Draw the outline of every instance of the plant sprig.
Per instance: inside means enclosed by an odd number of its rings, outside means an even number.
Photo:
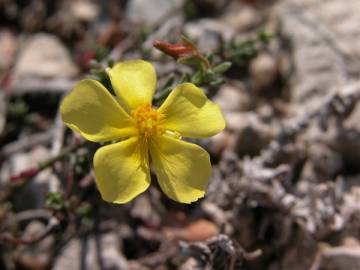
[[[186,37],[182,36],[180,43],[172,44],[166,41],[158,40],[154,41],[154,47],[160,50],[165,54],[174,58],[177,62],[177,63],[191,67],[193,71],[192,73],[186,72],[182,72],[178,81],[181,83],[189,82],[201,87],[205,92],[207,88],[220,86],[225,82],[221,75],[231,68],[232,64],[230,61],[221,61],[215,64],[214,58],[219,59],[212,54],[206,55],[206,56],[201,53],[195,44]],[[154,98],[153,102],[157,105],[161,104],[172,90],[171,86],[173,85],[175,78],[173,74],[171,74],[162,86],[158,90]]]

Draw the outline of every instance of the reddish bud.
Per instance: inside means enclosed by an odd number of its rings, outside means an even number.
[[[190,47],[183,44],[172,44],[166,41],[160,40],[156,40],[153,42],[153,46],[158,49],[164,53],[177,59],[177,58],[187,56],[193,55],[196,52],[193,47]]]
[[[26,170],[25,170],[21,172],[18,174],[11,176],[10,179],[11,181],[15,181],[19,180],[23,178],[33,177],[39,173],[39,168],[31,168]]]
[[[194,59],[198,62],[203,64],[202,65],[206,68],[210,68],[210,64],[207,60],[199,51],[195,44],[190,40],[184,36],[181,37],[181,41],[180,43],[172,44],[166,41],[161,40],[157,40],[153,41],[153,46],[161,51],[166,54],[173,57],[178,60],[185,59]]]

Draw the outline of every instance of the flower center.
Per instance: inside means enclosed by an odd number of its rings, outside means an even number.
[[[135,120],[135,123],[140,135],[147,139],[148,138],[155,135],[160,135],[164,133],[165,129],[164,128],[160,126],[160,120],[162,119],[162,115],[149,104],[145,104],[140,106],[139,106],[131,112],[132,115]]]

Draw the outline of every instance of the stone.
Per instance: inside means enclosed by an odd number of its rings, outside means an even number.
[[[179,268],[179,270],[186,270],[197,269],[198,267],[198,263],[195,259],[191,257],[192,258],[188,258],[184,263],[183,262]]]
[[[242,131],[237,134],[235,145],[235,149],[239,156],[243,157],[244,156],[248,156],[253,157],[259,154],[262,149],[268,145],[273,137],[273,135],[270,130],[270,129],[262,125],[257,126],[255,125],[250,125],[245,127]]]
[[[290,59],[292,59],[291,73],[289,77],[289,84],[290,94],[294,114],[300,116],[323,107],[327,99],[335,95],[345,95],[349,88],[357,88],[355,92],[359,92],[360,62],[360,40],[356,37],[360,36],[360,30],[356,22],[360,21],[360,15],[357,11],[360,7],[360,1],[349,1],[345,6],[341,0],[308,0],[300,1],[284,0],[278,7],[276,14],[279,19],[279,35],[284,43],[288,44]],[[344,167],[358,170],[359,166],[360,155],[359,110],[358,105],[347,120],[341,120],[341,126],[332,121],[327,128],[333,131],[333,135],[328,137],[326,143],[342,156],[344,163]],[[324,130],[319,130],[317,137],[319,141],[324,141]]]
[[[28,269],[46,269],[49,263],[51,256],[51,251],[54,244],[54,237],[51,233],[43,239],[35,244],[25,245],[22,246],[22,251],[17,259],[19,264]],[[46,232],[47,228],[45,224],[41,222],[36,220],[32,220],[27,224],[23,234],[21,235],[22,239],[37,239],[41,236]]]
[[[0,30],[0,72],[9,68],[13,63],[15,58],[17,47],[17,41],[15,35],[11,32],[7,30]]]
[[[325,269],[348,270],[356,270],[360,269],[360,246],[339,246],[335,247],[331,247],[325,248],[322,253],[321,269]]]
[[[109,233],[101,235],[100,241],[101,241],[102,252],[102,256],[104,264],[104,268],[107,269],[114,269],[125,270],[128,268],[126,259],[125,258],[120,251],[119,248],[120,247],[119,238],[115,233]]]
[[[98,17],[100,8],[98,5],[91,1],[87,0],[79,0],[77,1],[72,1],[71,4],[70,9],[75,18],[76,18],[82,21],[86,21],[89,22],[93,21]]]
[[[248,113],[227,112],[223,114],[225,119],[227,129],[233,132],[238,132],[242,130],[244,126],[244,119],[246,119],[245,121],[247,122],[248,120],[247,119],[251,118],[255,119],[256,117],[256,115],[255,114],[250,112]]]
[[[52,173],[50,169],[46,169],[41,172],[35,176],[33,180],[15,193],[13,202],[14,206],[18,211],[30,209],[40,208],[44,205],[49,188],[49,182],[55,177]],[[11,176],[16,175],[24,171],[34,167],[43,162],[47,161],[50,157],[50,151],[43,146],[35,146],[30,152],[26,153],[16,153],[12,155],[7,162],[8,166],[4,166],[4,168],[1,173],[2,176],[4,176],[3,180],[0,184],[5,184]]]
[[[148,195],[146,194],[142,194],[134,201],[134,205],[131,211],[131,216],[134,218],[142,220],[145,222],[154,226],[159,226],[161,223],[161,218],[153,208],[152,203],[151,203]]]
[[[184,25],[184,31],[186,35],[193,39],[197,41],[197,47],[203,52],[208,52],[213,51],[217,49],[219,45],[219,37],[221,37],[225,40],[228,41],[234,36],[236,32],[230,28],[225,25],[225,24],[214,19],[201,19],[194,22],[189,22]]]
[[[101,234],[98,241],[91,237],[81,240],[76,238],[70,241],[63,250],[55,262],[53,269],[56,270],[70,269],[74,270],[87,269],[91,270],[110,269],[114,269],[125,270],[129,269],[126,260],[119,250],[120,245],[118,236],[114,233]],[[84,265],[81,265],[81,259],[82,251],[85,247],[84,258]],[[103,265],[99,265],[98,257],[100,254]]]
[[[215,96],[213,100],[216,103],[220,106],[223,112],[236,112],[247,111],[251,109],[251,100],[244,86],[242,85],[230,86],[232,85],[223,85],[219,90]]]
[[[333,139],[333,145],[337,151],[338,151],[343,155],[345,162],[349,167],[354,168],[358,168],[360,165],[360,125],[359,121],[360,113],[360,106],[358,102],[351,114],[348,118],[344,120],[341,130],[337,130],[337,134]]]
[[[357,11],[360,7],[360,2],[356,1],[348,1],[345,6],[341,0],[308,0],[300,1],[284,0],[279,6],[275,14],[279,19],[279,34],[286,44],[290,44],[291,56],[293,60],[292,71],[290,78],[290,86],[292,90],[291,96],[297,107],[298,114],[319,107],[325,97],[344,87],[344,83],[350,80],[358,80],[360,73],[360,40],[357,38],[360,34],[360,28],[356,27],[357,23],[360,19],[360,15]]]
[[[226,130],[223,131],[209,138],[209,142],[206,148],[213,157],[220,157],[221,153],[228,149],[232,149],[234,144],[234,140],[235,136],[230,132]]]
[[[45,262],[50,255],[48,252],[49,252],[54,241],[54,237],[50,234],[36,245],[33,246],[26,249],[28,253],[33,255],[34,256],[39,256],[43,257],[43,259]],[[47,229],[46,225],[42,222],[36,220],[32,220],[26,227],[23,235],[23,239],[35,239],[44,234],[44,233]]]
[[[228,130],[235,132],[235,137],[234,150],[241,156],[248,155],[253,156],[259,153],[261,149],[267,145],[275,135],[276,131],[275,128],[262,122],[256,114],[252,112],[242,113],[235,113],[227,113],[224,115]]]
[[[80,260],[79,260],[81,253],[81,241],[77,239],[73,239],[64,247],[55,262],[53,268],[54,270],[73,269],[75,270],[80,269]],[[93,248],[87,247],[87,252],[85,253],[91,255],[96,258]],[[92,252],[92,254],[89,253]]]
[[[276,110],[272,104],[266,103],[262,103],[264,104],[259,104],[256,109],[257,115],[258,113],[259,118],[265,122],[269,122],[273,119],[276,114]]]
[[[23,49],[21,51],[18,59],[14,68],[14,76],[17,83],[21,83],[21,80],[27,78],[36,77],[44,79],[48,79],[56,77],[60,77],[69,78],[78,75],[79,69],[74,63],[68,50],[56,36],[43,33],[39,33],[30,38]]]
[[[163,22],[167,19],[181,11],[184,1],[185,0],[131,0],[128,4],[126,9],[126,13],[131,22],[137,23],[141,23],[147,26],[152,27],[158,25]]]
[[[260,13],[255,8],[239,3],[239,1],[232,1],[224,13],[224,15],[217,19],[213,19],[207,18],[189,22],[184,25],[184,32],[191,38],[197,40],[197,44],[201,51],[213,51],[219,48],[219,37],[228,42],[229,42],[234,38],[238,36],[238,33],[245,32],[258,26],[261,21]]]
[[[245,32],[255,28],[260,25],[261,21],[261,13],[254,7],[240,3],[240,1],[232,1],[224,15],[219,20],[224,23],[227,27],[233,30],[238,33],[241,32]]]
[[[338,175],[343,167],[343,160],[341,156],[338,152],[333,150],[328,146],[324,144],[319,143],[310,146],[308,150],[308,157],[306,162],[302,171],[302,178],[303,178],[309,181],[325,181],[333,179]]]
[[[252,61],[251,61],[249,69],[250,69],[250,75],[252,80],[253,88],[256,90],[265,90],[272,86],[276,79],[278,74],[276,58],[274,56],[268,53],[262,53]]]

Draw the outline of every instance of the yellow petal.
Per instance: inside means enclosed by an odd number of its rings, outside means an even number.
[[[150,153],[158,180],[161,188],[167,196],[176,201],[183,203],[190,203],[195,201],[204,196],[211,173],[211,165],[209,155],[204,149],[194,144],[166,136],[159,136],[154,138],[150,144]]]
[[[86,79],[79,82],[70,93],[70,94],[65,97],[60,107],[61,115],[64,122],[72,129],[80,133],[82,136],[91,141],[99,142],[117,139],[124,136],[129,136],[136,133],[136,131],[129,116],[121,107],[112,95],[106,90],[102,84],[94,80]]]
[[[148,151],[147,147],[139,143],[136,137],[129,138],[131,139],[114,144],[102,147],[95,153],[94,160],[94,168],[96,183],[102,197],[105,201],[122,204],[128,202],[147,189],[150,183],[149,165],[148,156]]]
[[[159,109],[159,112],[164,114],[163,127],[166,129],[179,132],[183,136],[193,138],[199,138],[212,136],[222,131],[225,127],[225,122],[219,106],[209,100],[201,89],[190,83],[184,83],[177,86],[171,93]]]
[[[129,111],[136,108],[138,106],[147,103],[151,104],[153,96],[156,86],[156,73],[153,65],[148,62],[141,60],[131,60],[116,64],[113,68],[109,69],[108,72],[113,88],[117,95],[126,106]]]

